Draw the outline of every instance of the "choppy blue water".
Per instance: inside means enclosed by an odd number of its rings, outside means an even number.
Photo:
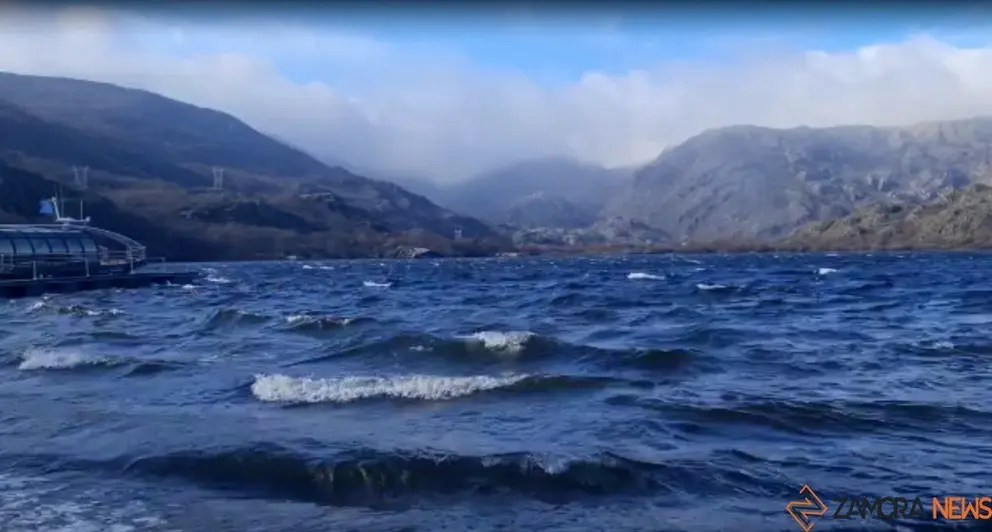
[[[88,293],[0,302],[0,530],[164,531],[611,530],[800,530],[784,509],[807,482],[825,499],[841,495],[991,495],[992,378],[992,255],[884,255],[674,256],[521,260],[372,261],[211,265],[199,286]],[[823,521],[816,531],[895,526],[892,522]],[[902,522],[905,530],[949,524]]]

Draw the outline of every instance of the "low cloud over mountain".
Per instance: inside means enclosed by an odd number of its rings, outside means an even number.
[[[741,124],[775,127],[826,126],[853,123],[884,126],[992,114],[992,48],[981,34],[926,27],[914,34],[910,24],[870,37],[783,21],[775,30],[665,21],[661,11],[654,31],[631,29],[630,22],[592,13],[568,23],[519,14],[480,17],[478,11],[464,13],[468,20],[442,26],[433,16],[415,25],[400,12],[373,25],[357,13],[282,11],[247,12],[248,8],[148,10],[143,14],[84,8],[5,8],[0,35],[0,70],[114,82],[234,114],[257,128],[323,158],[345,160],[354,165],[455,181],[521,160],[562,155],[613,167],[653,160],[661,150],[710,128]],[[503,53],[480,45],[491,37]]]

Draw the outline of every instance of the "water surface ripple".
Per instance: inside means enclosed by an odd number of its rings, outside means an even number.
[[[268,531],[599,530],[623,531],[799,530],[784,508],[807,483],[827,500],[844,494],[925,496],[949,494],[992,495],[992,482],[985,466],[991,457],[992,256],[983,254],[845,254],[837,255],[731,255],[524,259],[249,263],[207,265],[200,285],[62,295],[0,302],[0,521],[2,530]],[[816,530],[948,529],[952,522],[821,521]]]

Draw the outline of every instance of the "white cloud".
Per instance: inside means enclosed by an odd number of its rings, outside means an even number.
[[[317,154],[336,156],[363,166],[431,175],[440,179],[456,180],[492,166],[528,157],[563,154],[616,166],[652,159],[663,148],[709,128],[744,123],[782,127],[858,123],[889,125],[992,114],[992,46],[960,48],[926,35],[841,53],[760,47],[761,54],[738,57],[734,61],[645,64],[643,69],[616,76],[590,71],[570,85],[547,88],[519,74],[483,70],[455,51],[399,48],[362,35],[334,32],[316,35],[285,24],[246,19],[239,30],[85,9],[58,13],[4,13],[0,34],[0,70],[43,75],[58,75],[112,82],[146,89],[196,104],[220,109]],[[295,82],[280,69],[289,65],[329,81]]]

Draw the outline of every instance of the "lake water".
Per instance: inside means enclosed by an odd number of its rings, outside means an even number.
[[[206,277],[197,284],[0,301],[0,530],[13,531],[489,531],[801,530],[784,509],[806,483],[826,501],[849,495],[924,497],[928,517],[932,495],[992,495],[992,391],[992,254],[699,255],[549,259],[294,262],[202,265]],[[815,530],[950,528],[950,522],[908,520],[836,521],[815,517]]]

